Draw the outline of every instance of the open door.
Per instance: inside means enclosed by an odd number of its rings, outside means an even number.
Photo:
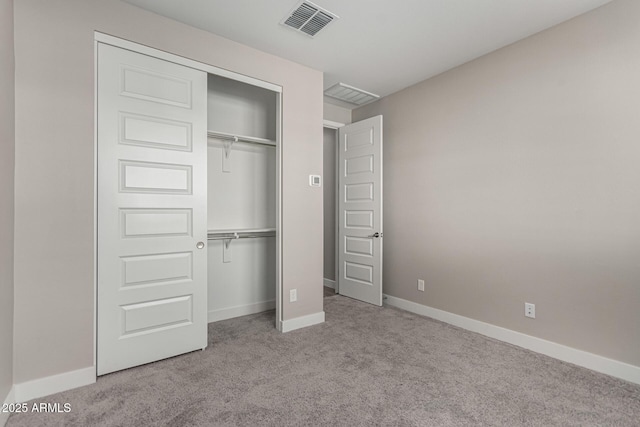
[[[101,375],[204,348],[207,344],[207,90],[207,76],[204,72],[101,43],[98,47],[97,111],[98,117],[98,233],[97,374]]]
[[[338,159],[338,272],[337,282],[340,294],[372,304],[382,306],[382,300],[383,213],[382,164],[382,115],[339,128]]]

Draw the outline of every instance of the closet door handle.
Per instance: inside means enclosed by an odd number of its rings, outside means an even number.
[[[372,238],[376,238],[383,237],[383,233],[375,232],[375,233],[369,236],[366,237]]]
[[[203,249],[205,245],[204,242],[201,241],[197,243],[196,246],[197,249]]]

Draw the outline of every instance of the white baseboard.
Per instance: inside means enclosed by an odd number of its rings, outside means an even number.
[[[15,402],[22,403],[34,399],[44,397],[56,393],[91,384],[96,383],[96,369],[94,365],[90,367],[42,378],[21,383],[15,385]]]
[[[416,303],[389,295],[385,295],[385,303],[392,306],[417,314],[425,316],[477,333],[527,349],[567,362],[634,383],[640,384],[640,367],[632,365],[542,339],[504,328]]]
[[[325,321],[325,312],[323,311],[317,313],[283,321],[280,324],[279,330],[284,333],[310,326],[322,323]]]
[[[12,386],[4,400],[4,404],[7,405],[14,403],[15,403],[15,388],[16,387]],[[0,411],[0,427],[4,427],[9,417],[10,413],[8,412],[4,412]]]
[[[328,279],[324,278],[324,282],[323,283],[325,287],[329,287],[330,288],[335,289],[335,281],[333,280]]]
[[[208,311],[208,323],[229,319],[246,315],[258,313],[265,311],[270,310],[275,308],[275,300],[270,300],[251,304],[227,308]]]

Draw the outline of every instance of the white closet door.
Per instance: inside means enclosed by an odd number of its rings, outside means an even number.
[[[338,184],[339,190],[338,213],[338,288],[340,294],[379,306],[382,306],[382,238],[383,234],[382,169],[382,116],[377,116],[339,128],[338,151],[339,171]]]
[[[98,45],[98,266],[97,370],[100,375],[207,347],[207,143],[206,139],[207,77],[204,72],[104,44]]]

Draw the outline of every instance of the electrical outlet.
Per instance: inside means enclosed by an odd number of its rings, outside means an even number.
[[[297,300],[297,289],[294,289],[290,290],[290,302],[296,302]]]
[[[525,316],[531,318],[535,318],[535,304],[525,302]]]
[[[418,291],[425,291],[425,284],[424,280],[420,279],[418,279],[417,283]]]

